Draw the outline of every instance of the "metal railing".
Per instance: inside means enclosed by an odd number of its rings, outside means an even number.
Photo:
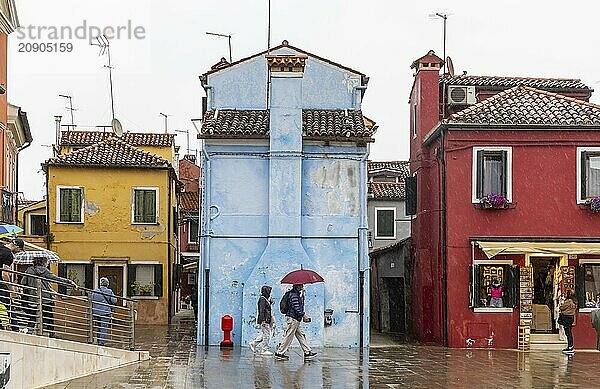
[[[82,287],[74,288],[73,285],[54,281],[35,275],[5,269],[1,271],[9,273],[10,283],[0,279],[0,289],[4,289],[0,298],[0,327],[25,333],[105,346],[133,350],[135,349],[135,301],[124,297],[110,295]],[[69,288],[71,294],[59,293],[48,287],[51,283]],[[35,287],[21,284],[24,276],[34,280]],[[92,296],[105,296],[104,301],[93,301]],[[116,304],[109,304],[111,297],[116,298]]]

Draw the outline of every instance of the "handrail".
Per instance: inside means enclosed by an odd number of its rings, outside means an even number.
[[[2,269],[2,272],[6,272],[23,276],[31,277],[37,279],[43,280],[52,283],[74,289],[90,293],[94,293],[102,295],[109,297],[113,297],[134,303],[137,303],[137,300],[126,297],[114,295],[109,294],[91,289],[79,286],[75,287],[71,284],[53,280],[43,277],[31,274],[25,273],[10,269]]]
[[[81,287],[75,287],[71,284],[47,278],[33,274],[24,273],[10,269],[1,269],[10,275],[8,281],[0,280],[0,284],[6,287],[8,293],[0,297],[0,308],[3,312],[0,328],[16,330],[27,333],[43,336],[58,337],[63,339],[81,342],[94,343],[113,347],[135,349],[135,300]],[[42,287],[42,281],[68,287],[82,292],[81,296],[60,293],[51,288],[47,290]],[[92,297],[96,293],[102,295],[116,298],[118,302],[114,305],[106,301],[94,301]],[[19,276],[24,277],[32,277],[35,281],[35,287],[20,284]]]

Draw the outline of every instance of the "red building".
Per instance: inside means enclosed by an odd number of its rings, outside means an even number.
[[[575,348],[595,348],[596,334],[590,323],[590,311],[596,305],[600,291],[600,213],[593,211],[588,200],[600,197],[600,106],[586,102],[593,91],[579,80],[567,79],[439,75],[444,62],[431,51],[413,63],[415,77],[410,97],[411,115],[410,163],[412,179],[406,193],[415,189],[416,205],[408,200],[407,209],[414,207],[411,227],[413,264],[413,331],[418,339],[459,347],[517,348],[519,326],[531,330],[531,347],[549,343],[562,347],[561,337],[556,321],[559,299],[570,289],[577,293],[579,309],[574,330]],[[502,283],[503,295],[500,301],[491,299],[491,284],[495,279]]]
[[[199,217],[199,189],[200,167],[196,165],[195,155],[186,155],[179,163],[179,179],[185,189],[180,193],[179,204],[179,222],[180,220],[179,248],[180,258],[179,262],[182,266],[180,278],[181,298],[185,301],[189,301],[188,296],[192,296],[192,287],[197,284],[197,267],[199,255],[198,235]]]

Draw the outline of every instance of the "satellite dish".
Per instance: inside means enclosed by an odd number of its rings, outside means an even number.
[[[454,68],[453,63],[450,56],[447,56],[446,61],[447,69],[447,73],[451,75],[452,76],[454,76]]]
[[[121,137],[123,134],[123,129],[121,124],[118,119],[114,118],[111,123],[112,129],[115,134],[117,137]]]

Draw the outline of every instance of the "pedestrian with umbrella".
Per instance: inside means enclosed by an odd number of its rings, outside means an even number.
[[[316,355],[309,346],[304,332],[301,326],[301,322],[309,323],[312,319],[305,314],[304,305],[304,297],[302,293],[305,284],[309,283],[324,282],[323,278],[314,271],[301,269],[291,272],[282,279],[280,283],[293,285],[292,289],[285,293],[280,303],[280,310],[285,315],[285,319],[288,326],[285,332],[283,340],[275,354],[276,359],[287,360],[290,358],[285,354],[290,346],[294,336],[297,339],[304,354],[305,360],[312,358]]]

